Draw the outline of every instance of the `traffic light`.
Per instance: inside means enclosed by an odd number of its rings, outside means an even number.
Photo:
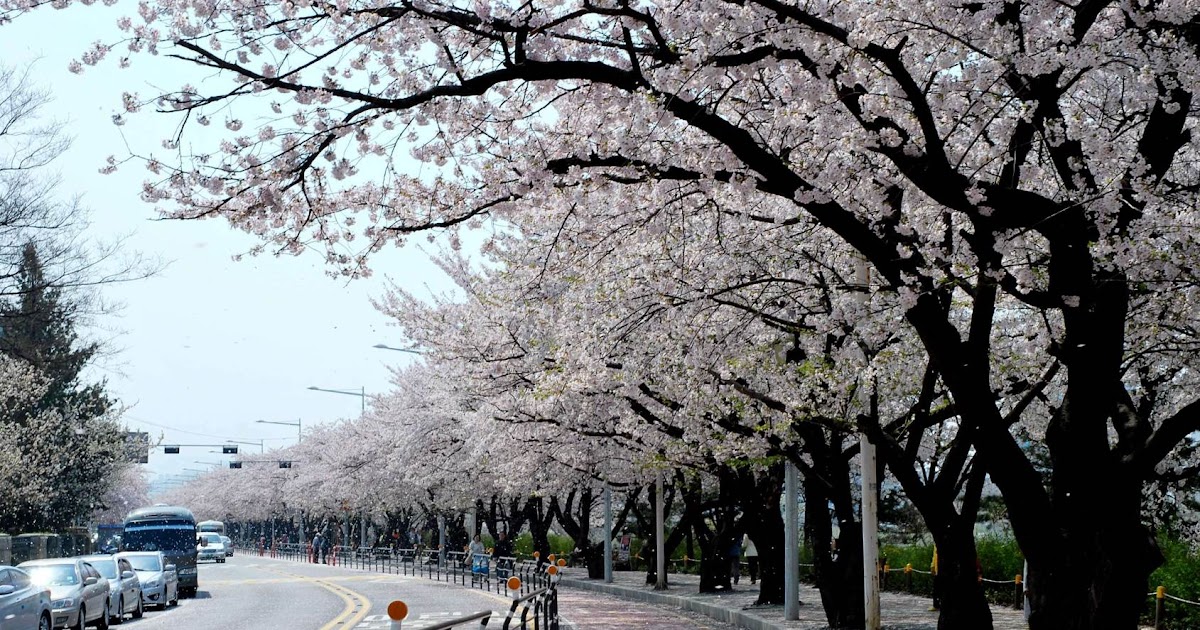
[[[227,445],[222,447],[222,454],[238,454],[238,446],[234,445]]]
[[[285,468],[289,469],[293,466],[291,461],[279,461],[279,468],[283,469]]]
[[[164,446],[164,454],[180,454],[180,446]]]
[[[242,462],[229,462],[229,468],[232,469],[241,469],[242,467]]]

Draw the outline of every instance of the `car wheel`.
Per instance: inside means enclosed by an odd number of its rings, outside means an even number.
[[[109,630],[110,610],[106,600],[104,612],[103,613],[96,622],[96,627],[99,630]]]
[[[109,617],[109,625],[119,625],[123,622],[124,608],[123,595],[119,600],[117,610],[115,615]]]
[[[86,608],[81,605],[78,616],[78,621],[75,627],[78,630],[84,630],[86,623]]]
[[[49,613],[43,613],[39,620],[38,630],[52,630],[52,622],[51,617]]]
[[[134,619],[139,619],[143,617],[144,613],[143,602],[139,596],[136,607],[132,615]]]

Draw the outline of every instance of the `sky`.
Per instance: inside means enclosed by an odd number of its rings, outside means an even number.
[[[132,68],[123,70],[108,61],[77,76],[66,70],[93,41],[116,41],[116,18],[137,9],[126,1],[114,8],[78,6],[65,11],[41,10],[0,27],[0,64],[22,67],[32,63],[37,83],[52,92],[55,99],[44,114],[65,123],[73,145],[53,166],[62,179],[62,198],[79,195],[91,211],[88,236],[103,241],[126,237],[125,249],[164,263],[162,270],[148,279],[103,287],[103,298],[122,304],[115,316],[102,318],[90,332],[111,350],[90,372],[93,379],[106,379],[109,391],[129,408],[123,418],[131,430],[144,430],[162,444],[215,445],[233,439],[254,442],[249,451],[295,444],[296,427],[255,423],[264,420],[310,426],[358,416],[362,397],[307,390],[308,386],[382,393],[389,387],[389,367],[420,359],[414,355],[372,348],[376,343],[402,347],[406,341],[370,303],[371,297],[382,295],[390,281],[423,295],[451,290],[449,281],[416,246],[384,253],[375,258],[375,277],[356,281],[329,278],[321,256],[311,253],[296,257],[261,256],[232,260],[258,242],[254,237],[233,230],[223,221],[163,221],[138,196],[146,172],[139,166],[127,166],[108,176],[98,173],[108,155],[128,155],[127,146],[150,153],[172,127],[172,118],[150,112],[133,115],[124,127],[113,125],[112,116],[120,111],[122,91],[156,94],[156,90],[207,80],[184,62],[134,55]],[[165,455],[162,448],[152,449],[146,469],[160,486],[228,461],[216,448],[184,445],[179,455]]]

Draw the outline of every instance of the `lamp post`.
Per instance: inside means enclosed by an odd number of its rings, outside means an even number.
[[[308,390],[355,396],[360,397],[362,405],[361,410],[365,415],[365,406],[367,398],[365,391],[365,387],[360,388],[360,391],[322,388],[315,386],[308,386]]]
[[[335,389],[323,388],[315,386],[308,386],[308,390],[347,395],[360,397],[361,401],[361,414],[365,416],[365,409],[367,398],[365,391],[365,387],[361,387],[358,391],[341,389]],[[365,513],[360,513],[360,546],[365,546],[366,542],[366,522]],[[349,518],[347,518],[346,526],[344,530],[344,538],[349,542]]]
[[[297,427],[298,433],[298,444],[302,439],[302,420],[298,419],[296,423],[288,422],[276,421],[256,420],[256,423],[270,424],[274,424],[288,426],[293,426]]]

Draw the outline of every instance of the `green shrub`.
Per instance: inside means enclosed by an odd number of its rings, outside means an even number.
[[[1160,585],[1165,587],[1167,593],[1191,601],[1200,601],[1200,554],[1187,542],[1160,538],[1159,543],[1165,558],[1165,563],[1150,575],[1150,592]],[[1178,630],[1200,628],[1200,608],[1166,599],[1166,617],[1165,630]],[[1155,609],[1154,597],[1147,597],[1147,605],[1142,619],[1152,625]]]

